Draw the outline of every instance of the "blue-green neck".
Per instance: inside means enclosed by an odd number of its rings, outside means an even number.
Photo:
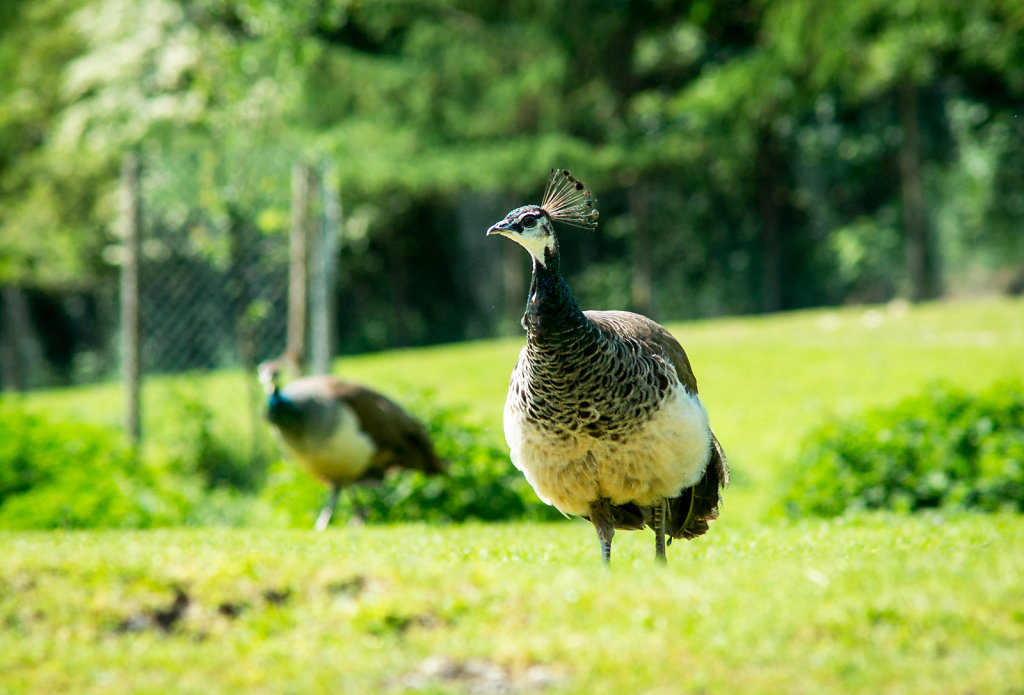
[[[547,250],[544,263],[534,261],[530,292],[526,312],[523,319],[523,325],[527,329],[530,339],[538,343],[546,343],[566,338],[571,334],[586,327],[587,321],[575,300],[569,287],[559,271],[557,247],[553,250]]]
[[[296,431],[302,426],[302,420],[301,411],[294,402],[281,393],[279,389],[275,388],[268,398],[267,405],[267,417],[268,421],[283,430]]]

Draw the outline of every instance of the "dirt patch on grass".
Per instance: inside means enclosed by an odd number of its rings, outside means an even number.
[[[285,588],[281,589],[268,589],[263,592],[263,597],[266,602],[271,605],[278,606],[282,605],[288,601],[292,595],[292,590],[289,588]]]
[[[514,695],[541,691],[559,684],[565,680],[564,672],[552,666],[538,664],[522,669],[511,669],[486,659],[457,660],[441,655],[434,655],[426,659],[414,670],[406,674],[394,685],[412,690],[425,690],[439,687],[453,688],[471,695]]]
[[[327,583],[326,590],[333,595],[344,595],[352,597],[356,597],[363,593],[367,586],[368,581],[366,577],[362,575],[356,575],[348,579]]]
[[[389,633],[395,633],[402,636],[412,628],[434,629],[443,625],[443,621],[432,613],[412,614],[401,614],[393,613],[385,616],[368,628],[371,634],[381,635]]]
[[[174,585],[170,587],[172,595],[167,603],[143,608],[117,620],[113,631],[119,634],[136,633],[152,630],[169,633],[181,630],[186,614],[195,609],[195,618],[190,619],[189,623],[203,623],[211,613],[202,611],[202,601],[180,586]],[[311,598],[303,593],[298,593],[288,586],[270,586],[260,589],[251,589],[239,595],[229,596],[210,604],[215,605],[215,614],[232,622],[258,609],[283,608],[294,601]],[[328,595],[358,599],[372,581],[363,575],[355,575],[349,578],[333,580],[319,587]],[[441,623],[434,615],[388,615],[381,625],[379,631],[403,633],[414,626],[431,627]],[[316,587],[311,587],[313,595],[317,595]],[[201,629],[204,625],[196,624],[195,629]]]
[[[249,607],[247,602],[241,601],[237,602],[225,601],[218,604],[217,609],[218,614],[223,616],[229,619],[233,619],[237,618]]]
[[[121,621],[116,628],[118,633],[139,632],[149,629],[158,629],[169,633],[182,618],[192,601],[189,596],[181,587],[174,587],[173,590],[175,595],[171,604],[164,608],[156,608],[140,612]]]

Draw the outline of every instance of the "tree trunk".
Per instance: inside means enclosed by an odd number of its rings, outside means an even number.
[[[629,198],[630,211],[634,222],[634,230],[631,246],[632,269],[631,284],[631,301],[634,311],[646,315],[651,315],[653,302],[652,289],[652,255],[650,221],[650,187],[645,181],[639,181],[630,189]]]
[[[920,154],[920,133],[918,113],[918,97],[915,86],[908,79],[899,86],[899,117],[903,136],[899,153],[905,258],[912,302],[936,298],[941,292],[941,284],[937,254],[929,225],[921,177]]]
[[[29,306],[24,291],[16,285],[3,285],[0,289],[0,357],[0,390],[9,389],[24,391],[36,384],[40,365],[41,347],[37,341],[31,319]]]
[[[764,126],[760,132],[756,166],[756,181],[761,232],[760,238],[761,266],[761,310],[767,312],[779,311],[783,308],[782,287],[783,270],[782,246],[779,209],[783,195],[782,187],[779,182],[779,173],[780,165],[775,138],[769,126]]]
[[[388,270],[391,300],[390,323],[390,330],[392,345],[396,347],[406,347],[409,343],[408,317],[410,300],[409,273],[406,255],[406,245],[403,241],[404,231],[395,226],[390,231],[390,266]]]

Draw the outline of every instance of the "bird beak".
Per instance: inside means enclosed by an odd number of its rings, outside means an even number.
[[[271,360],[260,364],[258,367],[258,378],[264,389],[266,395],[269,395],[277,389],[277,373],[280,367],[278,360]]]
[[[508,235],[509,231],[507,221],[503,220],[495,224],[488,228],[485,236],[498,235]]]

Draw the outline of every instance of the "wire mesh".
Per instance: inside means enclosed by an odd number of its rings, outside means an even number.
[[[144,258],[141,263],[140,298],[142,369],[144,374],[168,373],[239,366],[249,368],[261,357],[282,353],[285,346],[288,265],[286,240],[281,236],[254,238],[234,252],[232,262],[224,266],[187,247],[171,248],[163,258]]]

